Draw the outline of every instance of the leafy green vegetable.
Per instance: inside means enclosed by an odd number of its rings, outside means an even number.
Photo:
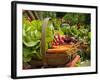
[[[23,57],[24,62],[29,62],[32,58],[41,60],[42,58],[41,47],[40,49],[41,43],[40,45],[41,41],[41,37],[42,25],[42,21],[40,20],[34,20],[30,22],[29,21],[24,19],[23,24],[23,45],[26,47],[23,47],[23,55],[24,59]],[[46,29],[46,49],[48,49],[49,48],[54,37],[54,28],[52,24],[51,23],[50,21]]]
[[[28,62],[32,59],[31,58],[32,53],[30,48],[23,47],[23,58],[24,62]]]
[[[67,21],[67,23],[71,25],[72,27],[72,25],[81,24],[81,25],[84,24],[90,24],[90,15],[88,14],[80,13],[82,14],[78,13],[66,13],[63,18],[63,19]]]
[[[42,59],[40,51],[40,43],[41,39],[40,41],[41,37],[41,31],[42,21],[36,20],[34,20],[30,22],[28,20],[24,19],[23,22],[23,45],[26,47],[23,47],[23,61],[25,62],[29,62],[32,58],[41,59]]]
[[[34,41],[29,42],[25,42],[23,39],[23,44],[24,42],[25,46],[30,47],[35,47],[33,46],[38,45],[36,44],[40,42],[40,40],[38,40],[34,42]]]

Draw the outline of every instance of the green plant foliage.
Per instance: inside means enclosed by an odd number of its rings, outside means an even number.
[[[41,47],[41,37],[42,25],[42,21],[38,20],[34,20],[30,22],[28,20],[24,19],[23,22],[23,45],[26,47],[23,47],[23,55],[24,59],[23,57],[24,62],[29,62],[32,58],[32,57],[40,60],[41,58],[42,60],[42,55],[40,51],[41,50],[40,45]],[[48,26],[46,29],[46,33],[49,33],[47,34],[46,35],[46,48],[47,50],[50,46],[50,42],[52,42],[54,35],[53,37],[54,33],[53,30],[54,32],[53,28],[54,29],[52,24],[50,22]]]
[[[91,37],[90,20],[90,14],[82,13],[63,13],[63,15],[60,14],[62,13],[52,12],[39,12],[37,11],[39,15],[40,19],[41,20],[34,20],[30,21],[23,16],[23,28],[22,26],[23,31],[22,35],[23,39],[23,61],[25,62],[29,62],[32,58],[40,60],[42,60],[41,45],[41,35],[43,22],[44,18],[50,17],[51,19],[51,21],[49,21],[48,26],[46,28],[46,51],[49,48],[51,48],[52,42],[54,38],[54,35],[57,33],[63,35],[68,35],[73,37],[79,41],[84,44],[87,44],[87,48],[85,49],[80,50],[77,54],[81,56],[81,61],[83,61],[89,59],[88,54],[91,55],[88,53],[90,53]],[[76,66],[79,66],[80,62],[78,62]],[[56,16],[59,15],[60,15],[60,17]],[[63,20],[65,21],[62,21]]]

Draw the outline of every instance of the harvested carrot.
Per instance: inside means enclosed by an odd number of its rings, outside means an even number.
[[[68,67],[74,67],[77,61],[78,62],[80,60],[80,56],[78,54],[73,60],[66,65]]]
[[[74,46],[69,44],[69,45],[68,45],[68,44],[63,46],[68,47],[70,48]]]
[[[66,51],[68,49],[66,48],[60,48],[56,49],[49,49],[48,48],[47,53],[62,53]]]
[[[57,46],[53,45],[52,48],[72,48],[72,45],[61,45]]]
[[[67,48],[64,46],[54,46],[56,45],[53,46],[51,47],[56,49],[59,48]]]
[[[70,62],[66,64],[67,67],[71,67],[70,66],[72,62],[71,60]]]

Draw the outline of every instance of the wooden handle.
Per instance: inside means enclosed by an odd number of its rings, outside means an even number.
[[[50,18],[45,18],[43,22],[42,28],[41,41],[41,51],[43,58],[43,63],[45,67],[47,65],[46,58],[46,51],[45,47],[46,47],[45,41],[46,29],[46,28],[48,24],[48,22]]]

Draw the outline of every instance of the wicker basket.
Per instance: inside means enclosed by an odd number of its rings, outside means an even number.
[[[69,57],[65,54],[67,53],[56,54],[58,53],[51,54],[46,52],[45,47],[45,33],[46,35],[45,31],[47,24],[49,20],[49,18],[47,18],[46,20],[45,18],[42,29],[42,33],[41,37],[42,35],[41,44],[41,52],[43,56],[43,60],[31,60],[30,64],[32,65],[32,69],[33,68],[44,66],[53,66],[51,67],[56,66],[56,67],[59,66],[57,67],[64,66],[70,61],[67,59]],[[76,53],[76,51],[73,52]]]

